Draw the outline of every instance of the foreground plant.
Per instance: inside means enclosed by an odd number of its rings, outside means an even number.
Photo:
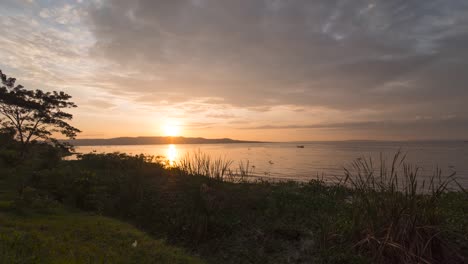
[[[213,158],[209,155],[198,150],[192,153],[187,153],[174,167],[178,168],[183,174],[190,175],[206,176],[206,177],[222,181],[237,182],[242,182],[246,180],[246,178],[253,175],[254,166],[252,166],[248,160],[239,162],[237,168],[233,168],[233,161],[222,157]]]
[[[421,181],[420,169],[405,162],[405,156],[399,151],[394,157],[391,166],[387,167],[385,160],[381,157],[380,168],[375,170],[373,160],[359,159],[352,163],[351,167],[345,170],[345,183],[349,185],[353,191],[352,199],[348,201],[351,205],[352,217],[348,237],[352,241],[352,247],[359,252],[371,256],[376,263],[464,263],[458,246],[446,240],[444,231],[441,227],[443,219],[439,209],[439,202],[441,198],[451,185],[455,185],[455,173],[443,178],[441,171],[437,170],[428,180]]]

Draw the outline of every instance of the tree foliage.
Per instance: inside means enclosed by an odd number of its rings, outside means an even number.
[[[13,130],[15,139],[25,146],[34,141],[39,140],[51,143],[55,145],[64,146],[54,136],[62,134],[68,139],[74,139],[79,132],[82,132],[68,123],[72,119],[73,115],[64,111],[67,109],[77,107],[76,104],[70,101],[71,96],[61,91],[45,92],[41,90],[27,90],[21,85],[15,85],[16,78],[9,78],[0,70],[1,85],[0,88],[0,126],[4,130]]]

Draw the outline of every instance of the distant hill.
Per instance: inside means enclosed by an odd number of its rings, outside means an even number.
[[[75,146],[86,146],[109,145],[143,145],[166,144],[215,144],[246,143],[264,143],[257,141],[249,141],[235,140],[227,138],[217,139],[208,139],[199,137],[195,138],[187,137],[117,137],[119,138],[101,139],[80,139],[65,141],[70,143]]]

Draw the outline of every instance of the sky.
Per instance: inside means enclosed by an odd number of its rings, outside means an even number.
[[[83,131],[78,138],[105,138],[121,136],[146,136],[173,135],[277,141],[324,140],[395,140],[468,139],[468,1],[464,0],[163,0],[61,0],[0,0],[0,70],[30,89],[62,90],[70,94],[79,107],[73,110],[74,118],[71,123]]]

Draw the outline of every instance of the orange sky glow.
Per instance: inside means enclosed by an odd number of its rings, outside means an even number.
[[[125,136],[176,136],[276,141],[335,140],[359,140],[466,139],[468,132],[468,77],[465,73],[468,63],[468,2],[461,0],[390,4],[386,1],[321,1],[317,0],[279,1],[231,1],[197,0],[163,1],[71,0],[5,0],[0,2],[0,69],[9,76],[16,77],[27,89],[62,90],[70,94],[79,107],[73,110],[73,125],[83,131],[78,138],[105,138]]]

